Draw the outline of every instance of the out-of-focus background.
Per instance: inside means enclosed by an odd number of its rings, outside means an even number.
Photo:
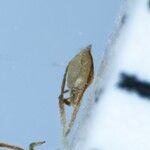
[[[113,29],[116,16],[118,13],[122,0],[107,0],[103,1],[97,0],[78,0],[74,1],[66,0],[61,1],[53,0],[6,0],[4,1],[0,1],[0,104],[0,142],[7,142],[21,146],[27,149],[29,143],[35,141],[46,140],[46,144],[40,147],[40,149],[48,149],[52,150],[61,147],[61,130],[58,105],[58,96],[60,93],[60,88],[65,68],[69,60],[83,48],[92,43],[92,52],[95,64],[95,70],[99,69],[98,68],[102,52],[106,46],[109,36]]]

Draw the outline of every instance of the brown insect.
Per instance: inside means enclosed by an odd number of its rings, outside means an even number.
[[[59,97],[59,104],[61,119],[62,124],[63,128],[63,134],[65,138],[69,133],[71,129],[74,124],[75,119],[80,106],[83,95],[88,86],[90,85],[93,79],[94,69],[93,65],[93,61],[92,56],[90,51],[91,49],[91,45],[89,45],[89,46],[85,48],[70,61],[66,68],[66,69],[62,83],[61,89],[61,93]],[[72,112],[70,121],[67,126],[67,123],[66,116],[65,105],[72,106],[73,108],[73,112]],[[69,97],[68,98],[64,98],[64,94],[66,93],[69,93]],[[65,87],[67,87],[67,90],[65,90]]]

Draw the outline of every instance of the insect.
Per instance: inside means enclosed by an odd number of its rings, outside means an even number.
[[[14,150],[24,150],[24,149],[17,146],[5,143],[0,143],[0,147],[6,148]],[[29,145],[29,150],[35,150],[33,149],[37,146],[39,146],[45,143],[45,141],[42,141],[38,142],[34,142]]]
[[[74,124],[75,119],[80,106],[83,95],[85,91],[91,83],[93,79],[94,71],[93,60],[90,50],[91,52],[91,45],[90,45],[85,48],[70,61],[66,68],[62,83],[61,89],[61,93],[59,97],[59,104],[61,120],[63,128],[63,134],[65,138],[68,134],[69,134],[71,129]],[[71,118],[67,126],[67,123],[66,116],[65,105],[73,107],[73,111],[71,115]],[[68,98],[64,98],[64,94],[66,93],[69,93],[69,97]],[[65,90],[65,87],[67,87],[67,90]]]

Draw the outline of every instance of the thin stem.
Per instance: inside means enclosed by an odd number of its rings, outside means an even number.
[[[45,141],[42,141],[38,142],[34,142],[29,145],[29,150],[35,150],[33,149],[37,146],[39,146],[45,143]]]
[[[0,147],[9,148],[9,149],[18,150],[25,150],[17,146],[8,144],[6,143],[0,143]]]

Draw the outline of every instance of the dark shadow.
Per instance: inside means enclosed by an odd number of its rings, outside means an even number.
[[[121,79],[118,84],[117,86],[122,89],[124,89],[131,92],[135,92],[139,95],[143,97],[148,98],[150,99],[150,82],[144,81],[142,81],[139,79],[134,75],[130,75],[125,73],[121,73],[120,78],[121,76]]]

